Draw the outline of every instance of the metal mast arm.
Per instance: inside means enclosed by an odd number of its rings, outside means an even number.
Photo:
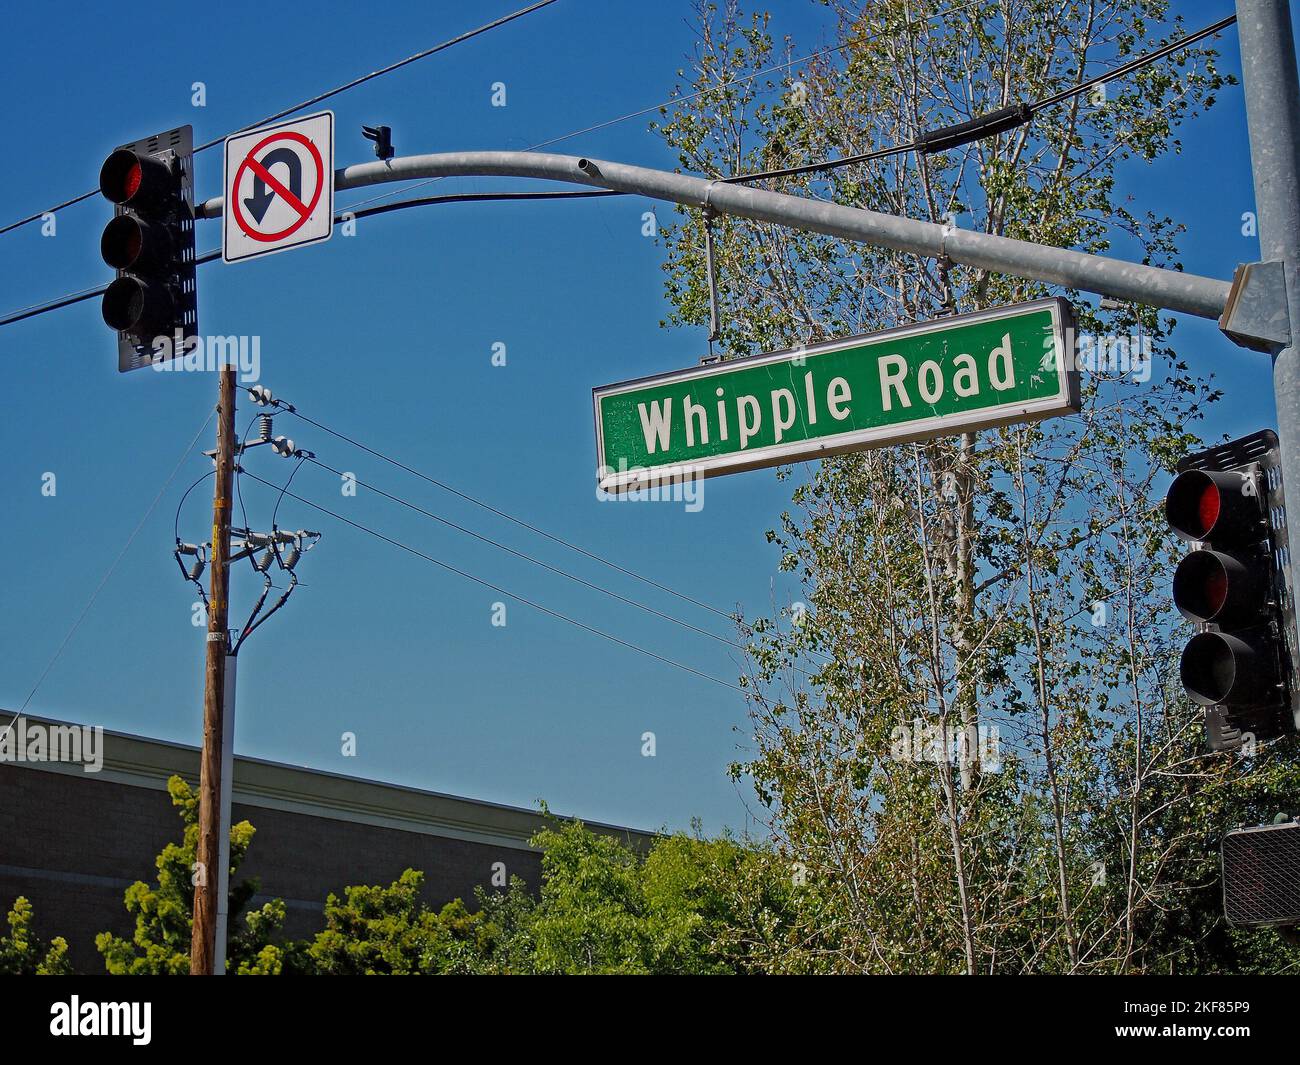
[[[563,155],[513,151],[482,151],[416,155],[343,168],[335,172],[335,189],[355,189],[388,182],[455,176],[495,176],[554,180],[618,191],[695,207],[709,206],[719,213],[773,223],[924,256],[943,257],[965,265],[1213,319],[1221,317],[1231,287],[1230,282],[987,234],[731,183],[625,164]],[[204,202],[198,209],[199,217],[220,217],[224,207],[219,197]]]

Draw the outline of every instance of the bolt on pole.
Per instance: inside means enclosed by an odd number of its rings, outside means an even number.
[[[1286,512],[1300,529],[1300,92],[1293,26],[1287,0],[1237,0],[1238,26],[1261,261],[1283,263],[1290,342],[1273,354],[1273,375]],[[1291,552],[1289,585],[1294,602],[1297,560]],[[1286,635],[1294,653],[1299,642],[1294,630]]]
[[[203,735],[200,784],[199,833],[196,861],[190,970],[191,975],[213,975],[217,970],[216,942],[219,889],[225,878],[220,875],[222,857],[220,813],[223,782],[224,714],[227,653],[229,648],[228,617],[229,556],[235,433],[236,368],[228,365],[219,371],[218,418],[208,630],[206,648]]]

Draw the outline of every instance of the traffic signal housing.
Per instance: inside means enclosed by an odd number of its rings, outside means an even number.
[[[182,355],[198,340],[197,315],[192,127],[188,125],[116,148],[104,162],[100,172],[100,191],[116,208],[101,237],[101,257],[118,275],[105,291],[101,308],[105,323],[118,334],[119,371],[126,371]]]
[[[1229,923],[1237,927],[1261,927],[1284,928],[1300,924],[1300,821],[1281,814],[1273,824],[1234,829],[1225,834],[1221,846],[1221,864],[1224,912]]]
[[[1196,546],[1179,564],[1173,578],[1173,600],[1180,613],[1199,627],[1180,655],[1180,679],[1191,700],[1206,708],[1207,739],[1211,750],[1231,750],[1250,740],[1272,739],[1295,730],[1291,693],[1294,689],[1291,631],[1294,616],[1286,585],[1281,525],[1275,519],[1282,509],[1277,435],[1266,430],[1192,456],[1183,461],[1166,497],[1166,517],[1175,534]]]

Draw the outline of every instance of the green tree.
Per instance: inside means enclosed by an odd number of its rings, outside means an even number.
[[[555,822],[530,840],[542,853],[543,880],[536,900],[516,876],[505,891],[478,889],[473,913],[460,899],[434,910],[419,899],[424,875],[411,869],[389,886],[346,887],[342,899],[331,894],[325,909],[326,926],[310,943],[285,949],[283,971],[341,975],[535,974],[694,974],[757,971],[766,951],[788,930],[792,890],[787,872],[772,853],[727,839],[709,840],[682,834],[659,838],[644,856],[614,836],[590,831],[581,822]]]
[[[618,838],[588,830],[580,821],[570,821],[542,830],[531,841],[543,851],[543,878],[539,902],[529,925],[536,970],[549,973],[723,974],[757,969],[763,953],[755,945],[772,941],[787,919],[791,890],[785,871],[771,853],[727,839],[705,840],[696,835],[680,834],[658,838],[644,858]]]
[[[130,941],[105,931],[95,938],[109,973],[116,975],[179,975],[188,974],[192,924],[193,875],[198,837],[198,797],[179,775],[168,779],[168,791],[184,825],[181,843],[168,843],[155,861],[158,873],[156,886],[137,881],[125,891],[125,907],[135,918],[135,931]],[[255,836],[255,828],[245,820],[230,827],[230,855],[229,932],[227,948],[227,971],[243,974],[276,973],[283,967],[283,949],[272,942],[284,922],[285,910],[282,900],[273,900],[245,914],[245,908],[260,887],[256,878],[236,883],[235,876]]]
[[[1179,550],[1165,531],[1159,497],[1176,460],[1200,442],[1192,428],[1221,393],[1193,376],[1170,339],[1175,322],[1147,307],[1102,308],[1074,293],[988,271],[728,217],[713,222],[727,357],[1057,294],[1073,298],[1079,319],[1084,405],[1077,416],[850,455],[777,473],[792,485],[792,504],[768,533],[798,600],[740,630],[756,635],[746,676],[755,743],[732,771],[755,784],[779,857],[804,880],[792,898],[794,931],[755,942],[769,971],[924,972],[1155,972],[1294,967],[1276,936],[1228,931],[1216,906],[1215,842],[1225,828],[1300,807],[1300,779],[1294,739],[1211,757],[1203,751],[1199,711],[1184,699],[1174,671],[1185,628],[1173,624],[1165,579]],[[1044,100],[1185,32],[1162,0],[1107,5],[1089,0],[985,0],[948,6],[910,0],[831,1],[837,20],[832,46],[799,63],[794,42],[775,37],[771,16],[702,3],[690,79],[658,127],[686,171],[721,178],[863,153],[1020,102]],[[1178,268],[1176,221],[1137,210],[1122,183],[1141,184],[1147,164],[1179,150],[1178,129],[1229,87],[1208,41],[1035,112],[1027,126],[941,154],[898,151],[828,173],[764,179],[763,187],[1007,237]],[[708,319],[702,214],[688,209],[664,233],[671,325],[703,325]]]
[[[27,897],[19,896],[8,914],[9,934],[0,937],[0,975],[70,975],[73,969],[67,957],[68,945],[64,937],[55,937],[47,943],[41,942],[31,931],[33,908]]]
[[[305,971],[325,975],[420,975],[463,974],[486,971],[502,929],[481,910],[472,914],[459,898],[434,911],[419,899],[425,874],[409,868],[391,886],[347,886],[343,898],[330,894],[325,907],[325,927],[303,951],[300,963]],[[512,892],[523,891],[518,882],[511,887]]]

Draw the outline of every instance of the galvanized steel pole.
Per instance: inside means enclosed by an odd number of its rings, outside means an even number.
[[[1290,342],[1273,353],[1273,377],[1289,543],[1289,527],[1293,521],[1300,528],[1300,94],[1293,27],[1287,0],[1238,0],[1236,4],[1261,261],[1283,263]],[[1296,584],[1296,557],[1292,556],[1288,575],[1293,603]],[[1294,657],[1299,642],[1295,631],[1286,634]]]
[[[696,207],[708,206],[718,212],[932,257],[944,256],[958,263],[1212,319],[1221,316],[1231,287],[1229,282],[895,216],[752,187],[612,162],[560,155],[516,151],[424,154],[347,167],[335,172],[335,189],[355,189],[388,182],[455,176],[499,176],[554,180],[614,190]],[[197,211],[201,217],[218,217],[223,211],[222,197],[207,200]]]

